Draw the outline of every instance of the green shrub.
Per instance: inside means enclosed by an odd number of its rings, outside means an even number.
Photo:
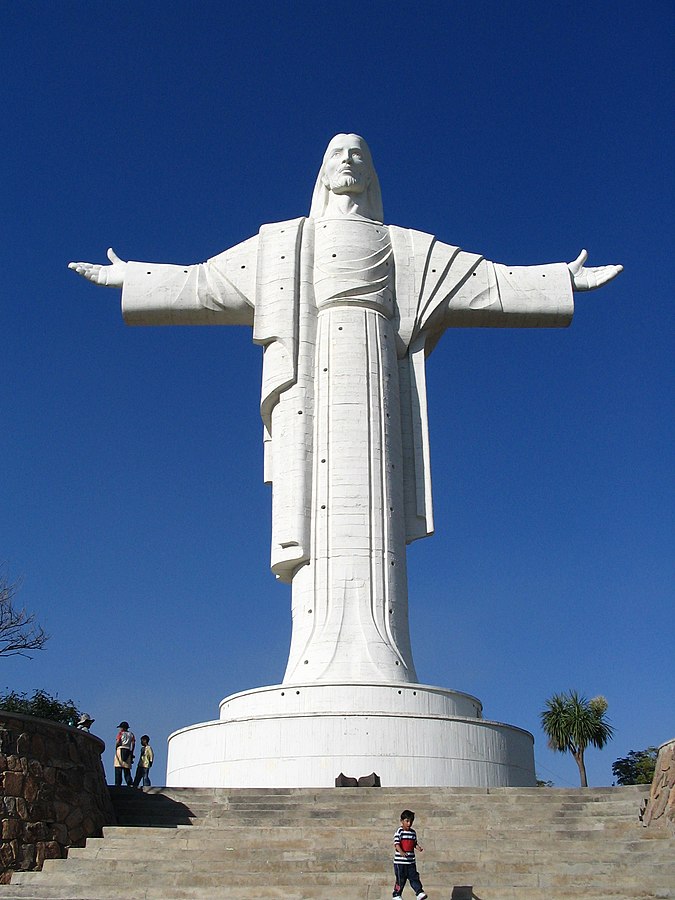
[[[612,765],[612,771],[618,785],[651,784],[654,774],[658,752],[658,748],[652,746],[640,751],[630,751],[627,757],[616,760]]]
[[[75,726],[79,718],[80,712],[72,700],[60,701],[57,696],[53,697],[43,690],[37,688],[31,697],[25,693],[18,693],[14,691],[8,691],[0,695],[0,710],[32,716],[57,722],[62,724]]]

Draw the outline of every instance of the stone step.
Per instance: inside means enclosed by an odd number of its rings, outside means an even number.
[[[342,810],[334,808],[307,807],[284,810],[241,811],[220,807],[209,809],[194,809],[180,813],[168,809],[156,810],[150,806],[117,810],[118,820],[125,819],[135,821],[145,818],[177,824],[193,824],[215,819],[229,819],[234,822],[247,821],[287,821],[290,825],[301,819],[328,820],[339,818],[343,821],[349,821],[376,826],[393,822],[395,828],[397,824],[398,812],[397,808],[390,808],[377,815],[366,809]],[[639,811],[638,807],[618,810],[596,809],[563,809],[551,808],[544,810],[518,811],[512,814],[509,810],[474,808],[431,809],[416,805],[416,822],[435,820],[441,822],[460,823],[469,819],[476,821],[509,821],[518,824],[533,822],[546,823],[550,821],[584,819],[627,821],[639,822]]]
[[[464,801],[483,801],[488,797],[491,804],[520,804],[524,798],[530,804],[549,803],[554,799],[559,802],[617,804],[636,801],[649,795],[649,790],[642,785],[619,788],[562,789],[558,788],[501,788],[479,789],[466,788],[376,789],[369,788],[339,789],[330,788],[312,789],[263,790],[247,789],[147,788],[145,789],[109,788],[115,802],[131,802],[139,798],[157,798],[163,802],[194,803],[260,806],[266,808],[296,803],[323,802],[336,806],[365,803],[386,806],[387,802],[404,806],[413,801],[419,804],[450,805]]]
[[[143,846],[154,853],[203,852],[218,852],[223,848],[234,846],[239,851],[249,850],[257,852],[268,850],[271,854],[285,850],[330,847],[334,852],[342,854],[348,852],[359,856],[374,852],[389,854],[393,851],[392,842],[379,835],[368,834],[352,839],[342,834],[310,833],[306,835],[292,834],[285,840],[278,835],[268,838],[264,832],[254,835],[238,832],[229,833],[195,830],[183,837],[167,829],[167,840],[156,834],[143,836]],[[657,837],[637,833],[621,840],[608,840],[608,835],[596,834],[596,840],[580,839],[578,835],[568,834],[562,841],[558,834],[543,834],[526,838],[515,836],[496,838],[492,835],[469,836],[453,841],[429,837],[424,842],[425,858],[463,851],[475,853],[497,848],[500,855],[504,853],[537,854],[551,850],[564,856],[581,853],[597,856],[598,851],[613,853],[620,849],[624,853],[657,853],[673,848],[673,839],[664,831]],[[72,848],[71,854],[91,856],[101,851],[133,850],[139,838],[110,837],[88,840],[84,848]]]
[[[584,821],[619,825],[626,824],[637,826],[639,822],[638,814],[634,811],[626,815],[612,815],[573,813],[561,813],[544,816],[533,815],[516,817],[505,814],[479,814],[470,812],[463,814],[456,813],[432,815],[421,809],[417,814],[416,825],[440,827],[460,827],[470,821],[487,825],[505,823],[515,827],[564,824],[568,822],[575,824]],[[236,826],[242,823],[275,823],[281,821],[289,825],[305,822],[309,819],[318,823],[326,822],[330,824],[335,818],[336,812],[310,810],[287,815],[271,814],[245,814],[239,815],[226,812],[222,815],[215,814],[191,817],[189,823],[176,824],[196,824],[200,825],[217,824],[220,819],[224,825]],[[347,814],[342,814],[339,821],[352,827],[371,827],[382,828],[391,827],[393,832],[397,826],[396,818],[392,816],[371,817]],[[137,821],[142,813],[127,818]]]
[[[627,892],[612,887],[604,888],[597,892],[586,887],[558,889],[555,895],[543,893],[540,887],[533,888],[500,886],[495,888],[484,887],[477,882],[472,890],[459,892],[454,887],[433,888],[427,884],[430,900],[471,900],[478,897],[482,900],[673,900],[675,891],[636,887]],[[313,886],[303,889],[297,886],[258,886],[254,888],[238,887],[225,893],[222,887],[210,888],[199,886],[184,888],[173,887],[169,893],[163,885],[139,889],[131,885],[124,885],[124,900],[224,900],[230,898],[241,900],[333,900],[343,894],[332,887]],[[0,885],[5,900],[121,900],[120,885],[110,887],[97,886],[75,893],[72,887],[35,885]],[[361,885],[355,895],[364,900],[391,900],[391,885]],[[411,900],[413,894],[409,893],[407,900]]]
[[[377,816],[366,810],[342,810],[335,808],[324,809],[308,806],[301,809],[285,811],[246,811],[242,812],[219,808],[207,810],[197,810],[177,815],[168,810],[154,810],[150,807],[116,811],[119,815],[133,819],[148,818],[164,821],[175,820],[176,824],[189,824],[217,819],[231,820],[234,825],[243,820],[279,824],[286,823],[293,824],[299,820],[308,821],[321,820],[351,822],[371,827],[398,827],[398,808],[388,808]],[[423,822],[461,824],[468,820],[477,821],[513,822],[518,825],[534,822],[543,822],[582,818],[588,821],[628,821],[636,823],[640,820],[637,807],[608,814],[604,809],[578,810],[565,810],[551,808],[544,812],[533,810],[529,814],[521,810],[512,815],[508,810],[474,809],[468,810],[416,807],[416,824]]]
[[[341,871],[337,873],[297,872],[286,870],[282,872],[270,872],[263,881],[257,873],[239,872],[234,882],[232,876],[220,877],[216,874],[200,872],[178,873],[134,872],[131,876],[123,871],[113,872],[87,884],[76,885],[54,874],[50,876],[50,888],[69,887],[73,897],[91,897],[94,890],[117,888],[119,897],[127,897],[127,885],[133,885],[134,893],[156,889],[159,876],[167,898],[182,890],[221,890],[221,896],[240,896],[240,890],[268,887],[283,888],[289,891],[300,889],[313,900],[315,889],[331,887],[343,896],[351,893],[360,896],[376,893],[384,897],[390,896],[393,875],[383,870],[374,874]],[[592,879],[586,874],[561,874],[505,873],[493,875],[448,870],[440,874],[422,872],[426,892],[435,897],[448,896],[448,885],[473,884],[477,895],[483,900],[486,890],[500,890],[508,876],[508,887],[538,890],[540,899],[554,900],[566,891],[609,892],[616,875],[615,871],[599,872]],[[636,878],[622,875],[621,893],[630,897],[669,895],[670,888],[656,877]],[[16,886],[37,888],[35,873],[30,877],[24,876]]]
[[[156,815],[190,819],[206,817],[259,817],[272,818],[286,816],[305,815],[309,807],[315,817],[332,817],[346,814],[368,820],[391,819],[398,805],[374,802],[374,798],[352,803],[336,802],[335,797],[318,800],[313,798],[308,800],[296,799],[282,803],[271,802],[255,804],[215,801],[188,802],[159,799],[149,794],[136,795],[129,798],[115,798],[119,815],[135,815],[146,811]],[[551,816],[584,815],[637,817],[640,807],[638,797],[627,797],[622,802],[580,801],[557,802],[559,798],[531,799],[525,804],[501,801],[487,794],[484,798],[442,804],[437,801],[425,803],[415,797],[415,806],[418,816],[431,810],[436,817],[459,817],[477,814],[496,816],[503,815],[545,819]]]
[[[312,805],[326,809],[372,811],[396,809],[407,802],[428,809],[479,809],[483,807],[518,810],[524,803],[487,795],[483,797],[438,799],[433,797],[398,797],[385,800],[378,795],[351,803],[342,802],[336,799],[339,795],[335,794],[330,797],[293,798],[283,802],[262,801],[258,803],[241,803],[231,799],[198,800],[158,798],[142,791],[132,791],[125,799],[116,799],[115,804],[118,808],[124,806],[129,808],[151,804],[189,808],[210,809],[220,807],[244,811],[304,809]],[[622,801],[598,800],[564,800],[549,797],[545,798],[522,798],[529,810],[544,809],[555,806],[561,809],[576,809],[591,810],[624,808],[633,810],[638,804],[640,798],[626,798]]]
[[[637,815],[623,816],[604,816],[562,815],[523,817],[469,815],[436,817],[428,816],[421,812],[416,821],[419,831],[427,832],[431,829],[449,834],[469,827],[486,829],[503,827],[510,830],[529,829],[557,829],[574,828],[628,830],[641,827]],[[318,816],[311,811],[304,815],[282,816],[242,816],[220,815],[196,817],[178,821],[170,817],[154,816],[150,812],[118,816],[118,825],[136,827],[141,825],[160,827],[195,826],[206,828],[220,829],[263,826],[274,827],[281,819],[286,825],[298,828],[305,826],[308,820],[322,828],[331,825],[336,816],[324,815]],[[343,827],[364,828],[381,832],[394,832],[397,823],[391,821],[391,816],[375,820],[362,817],[343,816],[340,820]]]
[[[111,788],[110,791],[116,802],[135,802],[140,800],[155,799],[163,802],[216,804],[223,803],[231,805],[267,808],[273,806],[280,808],[297,803],[330,803],[336,806],[369,804],[404,803],[413,800],[420,803],[451,805],[462,803],[481,803],[489,799],[490,804],[517,805],[524,800],[531,804],[555,802],[573,804],[617,805],[648,796],[648,791],[635,791],[631,788],[612,788],[608,790],[626,792],[617,796],[588,789],[571,794],[562,793],[555,789],[529,789],[529,794],[518,793],[518,789],[509,789],[513,793],[503,794],[487,792],[479,793],[450,793],[440,788],[438,793],[413,791],[406,793],[388,792],[383,789],[359,789],[343,792],[338,789],[325,789],[314,791],[298,789],[295,793],[284,796],[266,795],[247,796],[223,789],[220,793],[211,795],[195,793],[190,789],[145,789]]]
[[[141,817],[161,818],[167,821],[186,824],[220,818],[234,821],[249,820],[286,820],[293,822],[310,815],[312,819],[333,819],[338,816],[345,821],[359,821],[363,823],[396,822],[397,814],[395,809],[387,809],[375,816],[369,809],[339,810],[333,807],[301,807],[285,810],[240,811],[225,807],[206,809],[195,809],[177,814],[168,809],[156,810],[150,805],[117,809],[118,818],[124,817],[135,820]],[[416,806],[417,819],[460,822],[468,818],[499,821],[508,820],[517,823],[530,821],[541,822],[569,819],[587,818],[638,822],[638,807],[608,809],[603,807],[587,809],[579,808],[566,809],[554,808],[525,811],[511,811],[506,809],[468,808],[431,809]]]
[[[407,806],[414,807],[415,811],[424,808],[434,809],[438,811],[460,809],[490,809],[518,813],[525,808],[533,814],[538,810],[546,812],[550,809],[555,808],[565,811],[576,809],[585,812],[605,810],[609,813],[631,811],[639,807],[639,798],[635,800],[629,799],[619,802],[558,801],[554,799],[542,801],[527,800],[523,803],[499,802],[490,797],[478,799],[453,800],[446,803],[430,799],[423,801],[418,798],[408,798]],[[249,804],[219,801],[211,803],[176,803],[187,808],[205,810],[221,808],[243,814],[263,811],[292,812],[293,810],[311,808],[368,814],[379,817],[406,805],[400,801],[345,803],[332,802],[328,799],[320,800],[295,801],[284,804]],[[145,796],[137,799],[126,801],[128,805],[153,803],[151,799]]]
[[[268,847],[272,848],[330,843],[331,848],[348,848],[352,851],[373,847],[387,848],[391,845],[389,836],[361,830],[341,828],[338,832],[322,829],[273,829],[261,827],[245,829],[144,829],[143,842],[146,847],[156,849],[166,846],[171,853],[177,848],[217,847],[234,843],[239,847]],[[639,846],[645,848],[654,843],[669,843],[671,839],[666,831],[654,831],[638,828],[619,834],[602,829],[558,831],[554,830],[510,833],[506,830],[467,829],[462,833],[428,832],[423,839],[426,850],[447,852],[447,847],[480,848],[494,846],[497,841],[502,849],[525,850],[529,847],[533,850],[554,846],[557,852],[576,852],[585,848],[590,852],[597,853],[598,845],[621,846],[627,851]],[[134,847],[139,829],[115,826],[105,830],[105,838],[89,840],[87,847],[95,848],[101,840],[107,848]]]
[[[253,866],[261,859],[320,859],[330,865],[331,850],[321,846],[307,847],[301,846],[283,850],[261,847],[252,849],[231,846],[207,847],[197,845],[181,848],[150,847],[142,848],[104,846],[97,850],[72,850],[69,856],[70,861],[90,864],[112,859],[134,862],[142,862],[150,858],[159,862],[181,858],[193,858],[203,862],[234,857],[247,865]],[[547,847],[536,849],[511,849],[501,852],[488,844],[481,847],[471,848],[464,847],[454,852],[443,848],[437,853],[430,850],[424,854],[419,854],[420,865],[431,865],[441,859],[464,865],[483,865],[495,859],[507,865],[526,865],[531,866],[557,864],[564,865],[570,862],[583,864],[598,863],[598,854],[575,845],[568,853]],[[659,855],[644,847],[630,848],[616,847],[602,854],[602,863],[639,865],[645,862],[658,862]],[[369,850],[363,849],[357,857],[360,865],[378,865],[382,860],[390,859],[390,854],[380,846]],[[333,858],[344,860],[345,851],[341,849],[337,855],[333,850]],[[664,853],[673,847],[664,846]],[[47,862],[45,871],[53,865]],[[350,852],[351,858],[357,855]]]
[[[119,883],[120,873],[134,873],[130,876],[135,886],[154,885],[159,877],[165,878],[165,883],[181,885],[198,882],[213,885],[230,883],[234,872],[240,884],[285,884],[300,883],[333,884],[342,881],[347,884],[386,882],[390,879],[391,863],[380,860],[378,866],[369,870],[346,870],[344,864],[328,864],[322,869],[318,863],[312,866],[300,859],[295,865],[293,860],[270,859],[262,862],[261,870],[251,870],[245,867],[219,865],[216,861],[206,869],[196,864],[189,867],[175,867],[174,861],[158,862],[137,860],[134,864],[125,866],[114,860],[102,864],[96,875],[95,884]],[[443,861],[419,866],[425,883],[440,885],[460,881],[468,878],[486,885],[500,883],[506,874],[512,885],[565,884],[603,885],[620,875],[623,890],[639,881],[648,886],[675,887],[668,879],[673,873],[672,865],[665,862],[655,866],[647,873],[636,876],[630,865],[596,864],[593,872],[589,873],[588,866],[571,863],[557,871],[533,871],[524,866],[518,867],[523,871],[497,864],[478,872],[474,869],[463,868],[453,863]],[[81,883],[92,874],[92,866],[75,865],[72,869],[63,866],[48,869],[49,883],[54,885]],[[15,883],[43,883],[46,877],[41,873],[29,872],[16,874]]]
[[[142,850],[135,854],[131,851],[124,853],[105,851],[96,856],[69,856],[70,862],[63,871],[70,873],[86,869],[102,870],[110,863],[131,867],[151,861],[153,865],[162,866],[166,864],[177,869],[189,868],[195,865],[221,868],[229,870],[237,866],[245,866],[249,872],[267,868],[271,855],[259,851],[255,852],[225,848],[217,852],[199,852],[143,855]],[[573,853],[564,858],[552,851],[504,854],[489,850],[472,852],[464,851],[452,855],[447,863],[428,859],[419,865],[431,870],[440,865],[450,865],[465,870],[489,871],[496,867],[504,871],[530,870],[535,871],[566,870],[570,865],[592,872],[598,867],[598,859],[592,854]],[[329,851],[291,849],[271,858],[279,864],[303,861],[307,870],[319,867],[329,871],[340,867],[341,862],[331,863]],[[627,853],[619,851],[602,855],[602,865],[622,866],[626,865],[635,866],[648,865],[651,871],[660,864],[649,854],[639,852]],[[378,871],[388,857],[380,852],[358,856],[359,871]],[[55,865],[49,860],[42,871],[49,873],[60,870],[63,863],[62,859]]]
[[[191,794],[187,788],[183,794],[158,792],[163,789],[120,789],[110,788],[116,803],[127,803],[152,801],[190,805],[194,804],[213,805],[222,804],[231,806],[257,808],[284,808],[297,804],[305,805],[315,803],[340,807],[368,805],[372,806],[403,805],[411,803],[452,806],[464,803],[468,804],[489,802],[493,805],[520,805],[524,799],[530,805],[556,803],[574,805],[620,805],[628,802],[633,803],[648,796],[647,792],[630,792],[617,797],[588,792],[569,795],[538,792],[528,795],[471,794],[465,795],[440,794],[436,796],[432,793],[422,795],[416,792],[402,795],[392,794],[379,790],[373,790],[369,793],[342,793],[335,789],[321,793],[297,794],[285,797],[241,797],[227,792],[211,797]],[[622,788],[615,788],[611,790],[629,790]]]
[[[523,798],[530,800],[554,798],[564,800],[582,800],[586,802],[621,802],[627,797],[649,796],[649,786],[635,785],[626,787],[576,788],[520,788],[516,787],[466,788],[453,787],[385,788],[296,788],[281,789],[158,787],[147,788],[109,787],[111,797],[159,796],[176,800],[192,799],[213,802],[223,799],[268,803],[333,797],[336,802],[360,802],[365,799],[375,798],[408,800],[412,797],[423,800],[491,797],[503,802],[519,802]]]
[[[335,881],[331,884],[313,882],[309,883],[251,885],[238,882],[233,886],[215,885],[197,882],[188,885],[152,886],[135,884],[131,887],[119,884],[95,885],[74,890],[72,886],[54,885],[46,891],[42,887],[34,885],[16,885],[8,896],[17,897],[40,898],[64,897],[70,900],[92,900],[101,896],[127,900],[150,897],[162,900],[181,897],[204,898],[210,897],[217,898],[301,897],[315,900],[339,897],[370,897],[390,900],[392,883],[381,880],[377,883]],[[533,900],[559,900],[563,897],[575,897],[587,900],[589,896],[634,900],[638,898],[673,898],[674,894],[669,889],[634,883],[626,891],[602,885],[574,884],[562,885],[540,884],[529,885],[523,884],[507,887],[476,882],[476,893],[468,896],[479,897],[483,900],[503,900],[507,897],[522,900],[527,897]],[[432,900],[458,896],[450,887],[425,881],[425,889]],[[404,892],[405,900],[412,900],[413,894]]]
[[[255,815],[259,814],[278,815],[295,814],[310,808],[319,813],[339,812],[340,814],[368,816],[376,819],[398,814],[400,804],[389,803],[380,805],[373,803],[335,804],[323,801],[294,802],[286,805],[274,804],[260,805],[225,803],[198,803],[158,802],[146,796],[142,796],[136,799],[116,802],[118,812],[135,812],[151,808],[155,813],[186,815],[190,816],[212,814],[219,811],[223,814],[240,815]],[[489,812],[496,814],[535,815],[549,815],[553,812],[569,814],[618,815],[635,814],[639,809],[639,803],[632,802],[618,803],[590,803],[554,802],[517,804],[497,803],[487,798],[480,801],[463,801],[444,804],[418,801],[414,803],[416,813],[433,808],[436,815],[445,815],[472,812]]]
[[[144,826],[145,840],[170,841],[193,841],[197,836],[204,841],[219,842],[229,840],[234,835],[239,835],[238,843],[249,839],[258,843],[272,842],[283,843],[287,841],[311,839],[317,835],[324,839],[329,835],[343,846],[347,841],[351,845],[368,844],[375,841],[382,845],[392,845],[393,829],[343,825],[337,828],[321,825],[278,826],[266,825],[217,826],[209,824],[205,826],[179,826],[175,828],[160,826]],[[419,832],[421,843],[446,845],[453,840],[491,841],[501,837],[520,841],[562,839],[566,840],[661,841],[670,838],[669,832],[664,829],[646,829],[642,826],[630,824],[606,826],[596,823],[569,826],[561,825],[542,828],[534,826],[511,830],[503,826],[487,826],[468,824],[463,828],[435,828],[429,825]],[[105,826],[103,834],[108,841],[129,840],[138,829],[138,825]]]
[[[345,883],[381,880],[391,867],[380,858],[369,865],[360,863],[358,872],[346,874],[340,862],[332,863],[324,858],[306,859],[300,855],[288,854],[284,858],[258,860],[256,865],[239,860],[233,853],[232,860],[216,859],[127,860],[73,861],[66,866],[63,860],[53,861],[43,869],[51,884],[72,884],[74,880],[90,885],[112,883],[121,876],[137,885],[161,878],[165,883],[180,884],[196,875],[207,876],[216,883],[227,883],[235,875],[239,884],[294,883],[300,878],[328,879],[328,883],[345,876]],[[427,862],[420,867],[426,883],[442,883],[470,878],[487,885],[507,883],[536,883],[545,877],[559,885],[582,880],[589,885],[603,886],[609,878],[621,878],[623,888],[636,880],[633,875],[634,862],[603,861],[603,865],[591,860],[583,862],[571,860],[552,867],[550,861],[536,865],[491,859],[477,864],[455,860],[451,862]],[[639,876],[640,884],[654,888],[675,885],[675,865],[663,863],[659,866],[651,865],[648,874]],[[20,878],[21,884],[30,879],[39,883],[36,872]]]
[[[229,811],[212,811],[202,816],[189,816],[186,821],[174,821],[178,825],[221,823],[236,826],[243,822],[259,823],[273,826],[282,824],[295,826],[299,822],[314,822],[331,826],[336,822],[349,823],[351,827],[364,827],[395,830],[398,825],[396,813],[376,817],[335,810],[329,811],[308,809],[292,813],[258,814],[252,813],[240,814]],[[516,827],[522,827],[530,823],[539,824],[549,824],[584,821],[612,824],[628,823],[637,825],[640,821],[636,811],[621,815],[551,811],[546,816],[534,814],[530,816],[526,815],[510,816],[506,813],[475,811],[459,814],[420,809],[417,813],[415,826],[458,827],[470,822],[483,824],[508,822]],[[153,815],[152,810],[138,810],[125,816],[134,822],[143,819],[167,823],[173,819],[166,815]]]
[[[409,805],[417,811],[420,838],[427,850],[418,857],[423,880],[431,900],[467,900],[473,894],[456,890],[460,885],[474,885],[473,898],[491,900],[675,900],[675,841],[665,832],[639,826],[637,815],[645,789],[499,789],[492,791],[469,789],[408,790],[390,789],[253,790],[175,789],[138,791],[122,788],[110,791],[120,819],[129,823],[105,828],[103,837],[88,841],[86,847],[72,850],[67,860],[47,860],[43,873],[14,873],[12,885],[0,887],[0,900],[112,900],[235,900],[325,900],[351,895],[370,900],[388,900],[392,894],[391,841],[400,810]],[[138,827],[148,821],[153,827]]]

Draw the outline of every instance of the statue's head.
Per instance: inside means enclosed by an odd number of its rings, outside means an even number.
[[[331,192],[338,195],[345,194],[360,198],[363,213],[377,222],[383,222],[383,213],[381,191],[368,146],[363,138],[354,134],[338,134],[328,144],[315,185],[310,212],[310,218],[320,218],[325,214]]]

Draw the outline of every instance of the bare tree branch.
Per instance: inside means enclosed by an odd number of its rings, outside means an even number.
[[[24,608],[18,608],[14,602],[20,586],[20,582],[10,582],[6,573],[0,570],[0,656],[9,656],[18,655],[31,658],[29,651],[42,650],[49,636],[37,622],[34,613],[30,613]]]

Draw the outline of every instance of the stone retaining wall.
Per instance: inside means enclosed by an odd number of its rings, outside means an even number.
[[[645,825],[657,824],[669,826],[675,832],[675,738],[660,746],[658,755],[648,803],[643,820]]]
[[[103,825],[113,823],[115,816],[106,784],[101,758],[105,745],[101,739],[85,732],[50,721],[0,710],[0,883],[7,883],[13,870],[41,869],[45,858],[65,857],[69,846],[83,846],[87,837],[101,835]]]

